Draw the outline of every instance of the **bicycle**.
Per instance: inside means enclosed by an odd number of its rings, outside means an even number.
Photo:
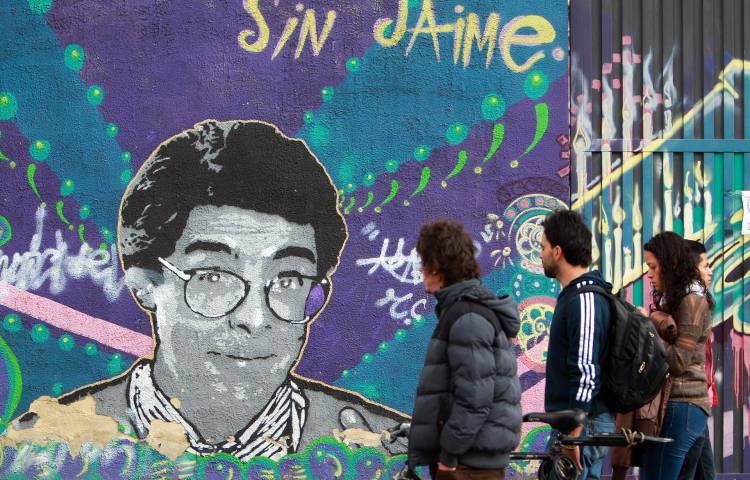
[[[550,448],[543,452],[510,452],[510,461],[541,461],[538,471],[538,480],[549,480],[553,471],[561,480],[575,480],[580,472],[574,462],[563,451],[565,447],[582,446],[628,447],[644,443],[669,443],[673,441],[669,438],[650,436],[624,429],[621,433],[597,433],[590,435],[575,437],[567,435],[561,432],[568,432],[583,424],[586,419],[586,413],[581,410],[566,410],[550,413],[533,412],[523,416],[523,422],[538,422],[548,424],[556,433],[552,440]],[[386,431],[384,441],[392,442],[400,438],[408,438],[410,424],[406,423],[396,426]],[[418,474],[407,466],[393,479],[398,480],[420,480]]]

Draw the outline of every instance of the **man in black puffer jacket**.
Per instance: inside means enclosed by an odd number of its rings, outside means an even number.
[[[438,323],[429,344],[417,391],[409,440],[408,464],[412,469],[420,465],[429,465],[433,478],[503,478],[509,457],[520,441],[521,417],[521,391],[511,339],[517,335],[520,323],[516,305],[509,296],[498,297],[481,284],[479,266],[475,258],[476,250],[471,239],[458,222],[440,220],[423,225],[416,248],[421,258],[425,290],[436,295]]]

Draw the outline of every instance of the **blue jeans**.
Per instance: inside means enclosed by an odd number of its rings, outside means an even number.
[[[655,445],[644,449],[640,476],[640,480],[677,480],[681,469],[687,455],[692,446],[702,438],[707,429],[707,423],[708,415],[699,406],[684,402],[673,402],[668,403],[661,431],[661,436],[674,439],[672,443]]]
[[[679,476],[679,480],[714,480],[716,476],[712,450],[708,428],[706,428],[703,436],[697,440],[686,456],[681,470]]]
[[[583,469],[578,478],[580,480],[597,480],[601,478],[603,461],[609,451],[609,447],[593,446],[584,446],[581,450],[581,461]],[[610,433],[615,431],[615,421],[613,416],[609,413],[602,413],[587,419],[583,427],[581,435],[590,435],[594,433]],[[548,450],[551,446],[551,441],[558,432],[553,430],[550,437],[550,443],[548,443]],[[555,479],[559,478],[553,472],[550,478]]]

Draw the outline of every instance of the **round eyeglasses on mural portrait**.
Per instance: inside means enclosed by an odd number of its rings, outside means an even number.
[[[163,258],[159,257],[159,262],[184,282],[184,300],[192,311],[207,318],[219,318],[231,313],[243,303],[251,288],[251,283],[234,273],[213,267],[181,270]],[[270,311],[280,320],[294,324],[303,324],[308,322],[320,312],[328,297],[330,290],[330,282],[325,278],[303,275],[295,271],[286,271],[278,274],[264,284],[264,294],[266,303]]]

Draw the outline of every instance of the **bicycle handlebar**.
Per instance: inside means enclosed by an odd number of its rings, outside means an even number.
[[[546,423],[554,429],[564,432],[569,432],[573,430],[584,423],[586,419],[586,414],[583,410],[577,409],[572,409],[553,412],[532,412],[528,413],[523,416],[523,422],[537,422]]]

